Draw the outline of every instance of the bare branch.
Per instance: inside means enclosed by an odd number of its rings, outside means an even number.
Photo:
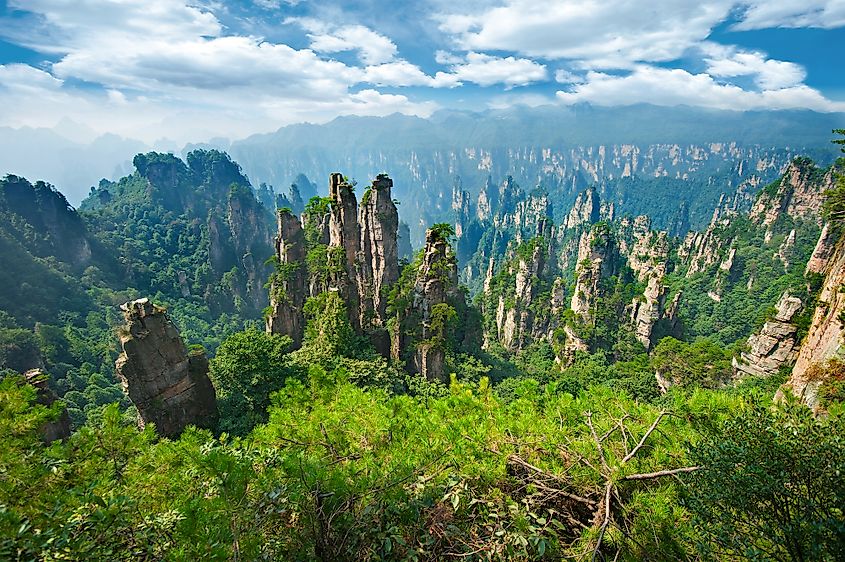
[[[634,447],[634,449],[623,458],[622,463],[626,463],[635,456],[639,449],[642,447],[649,436],[655,429],[660,421],[666,415],[666,411],[662,410],[658,416],[643,436],[639,443]]]
[[[557,476],[547,472],[529,463],[517,455],[509,455],[508,462],[522,466],[530,471],[543,477],[547,480],[550,480],[560,484],[566,484],[566,482]],[[597,502],[560,489],[551,488],[539,482],[531,482],[536,486],[552,493],[564,496],[568,498],[585,504],[591,507]]]
[[[680,468],[660,471],[649,473],[643,473],[630,475],[623,478],[623,480],[645,480],[652,479],[684,473],[694,472],[703,468],[699,466],[691,466]]]
[[[606,487],[604,509],[604,520],[600,529],[598,540],[592,554],[591,561],[595,561],[597,555],[600,549],[604,534],[611,518],[611,501],[612,483],[608,483]]]
[[[588,411],[589,412],[585,412],[586,420],[587,424],[589,428],[594,441],[597,446],[600,457],[601,463],[605,470],[609,472],[610,470],[605,458],[603,447],[601,441],[598,436],[592,423],[592,412]]]

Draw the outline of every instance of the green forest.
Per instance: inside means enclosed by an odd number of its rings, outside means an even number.
[[[169,153],[138,154],[132,175],[96,186],[77,211],[50,185],[8,175],[0,185],[0,560],[236,560],[845,560],[845,363],[839,354],[809,368],[818,393],[813,409],[787,389],[795,356],[832,303],[819,300],[837,271],[809,268],[824,239],[828,263],[841,254],[845,213],[844,160],[827,169],[800,158],[783,178],[760,188],[746,208],[731,209],[700,231],[659,232],[632,217],[597,216],[567,228],[544,207],[525,218],[539,191],[500,201],[490,220],[461,225],[461,217],[430,226],[424,248],[398,262],[397,277],[378,289],[354,279],[379,279],[337,245],[344,202],[334,193],[302,204],[302,224],[286,202],[254,187],[227,153],[197,149],[182,160]],[[206,356],[220,419],[210,428],[191,424],[178,436],[162,437],[130,398],[114,371],[137,334],[125,327],[121,304],[147,296],[176,328],[191,357]],[[765,376],[738,376],[736,362],[755,354],[750,338],[777,324],[796,344],[792,358]],[[375,181],[361,196],[357,214],[387,226],[396,203],[378,193]],[[300,334],[281,334],[265,327],[280,309],[302,318]],[[67,411],[70,435],[48,440],[44,431]],[[46,374],[52,402],[23,375],[35,368]],[[778,305],[783,294],[800,299],[802,307],[784,321]],[[466,279],[467,264],[489,264],[489,278]],[[616,192],[620,197],[643,191],[634,178]],[[670,204],[659,201],[658,223],[671,222]],[[355,182],[344,177],[338,187],[354,195]],[[655,313],[637,315],[637,306],[652,306]]]

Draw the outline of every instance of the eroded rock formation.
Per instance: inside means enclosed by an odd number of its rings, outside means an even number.
[[[280,209],[277,214],[278,234],[275,241],[275,255],[277,262],[277,272],[271,277],[270,298],[271,312],[266,321],[267,333],[287,335],[292,339],[294,349],[299,348],[302,341],[304,326],[303,308],[307,290],[307,280],[305,258],[305,239],[299,219],[286,209]]]
[[[395,360],[406,361],[406,367],[410,372],[419,374],[430,380],[446,381],[448,374],[446,370],[446,338],[454,335],[445,333],[446,327],[445,308],[465,298],[459,288],[457,278],[457,263],[448,243],[441,233],[431,228],[426,233],[426,244],[413,288],[410,308],[405,314],[405,318],[400,320],[400,327],[405,322],[405,329],[395,330],[393,334],[392,352]]]
[[[48,407],[52,406],[58,399],[58,396],[49,388],[48,381],[49,376],[41,369],[33,369],[26,372],[24,376],[26,383],[36,388],[36,403]],[[45,423],[38,429],[45,443],[50,443],[56,440],[68,438],[71,434],[70,419],[66,408],[63,408],[57,420]]]
[[[577,197],[574,205],[564,222],[563,226],[567,229],[572,229],[579,226],[592,224],[599,220],[601,207],[600,200],[596,193],[595,188],[591,187]]]
[[[754,221],[764,226],[770,226],[781,216],[785,214],[793,218],[807,218],[819,220],[821,207],[823,202],[822,193],[833,186],[833,169],[829,170],[824,174],[817,168],[813,162],[805,158],[798,158],[791,162],[782,178],[763,190],[751,210],[749,217]]]
[[[208,361],[203,351],[188,351],[178,331],[168,317],[165,310],[152,304],[148,299],[144,298],[121,305],[126,323],[121,332],[120,341],[122,352],[115,363],[116,373],[129,397],[138,410],[140,427],[153,422],[159,435],[176,438],[189,424],[204,428],[214,428],[218,418],[215,390],[208,376]]]
[[[386,357],[390,352],[390,341],[386,329],[386,298],[388,290],[399,278],[398,212],[391,195],[392,181],[387,175],[379,174],[364,193],[359,207],[352,185],[340,173],[333,173],[329,182],[329,198],[316,200],[307,206],[301,221],[287,210],[279,213],[276,248],[279,270],[272,278],[271,295],[272,310],[267,322],[267,332],[288,334],[297,346],[301,343],[304,329],[302,310],[307,297],[331,290],[338,291],[346,305],[350,322],[357,333],[368,336],[378,351]]]
[[[360,238],[357,275],[358,292],[361,300],[359,323],[365,333],[369,334],[377,350],[383,355],[389,354],[389,339],[385,330],[386,314],[386,290],[399,279],[398,245],[397,236],[399,223],[397,208],[392,198],[391,191],[394,182],[385,174],[378,174],[362,197],[360,212]]]
[[[803,305],[800,299],[784,293],[778,302],[774,316],[765,323],[760,332],[749,337],[747,344],[749,349],[733,359],[734,376],[740,376],[748,375],[765,377],[777,374],[782,366],[789,366],[795,361],[798,351],[798,343],[796,339],[797,328],[793,321],[794,317],[799,313]]]
[[[357,280],[356,263],[360,246],[357,205],[357,201],[353,189],[353,185],[345,180],[341,173],[333,173],[330,177],[329,187],[331,203],[331,212],[329,224],[330,247],[343,249],[343,272],[334,280],[335,284],[347,306],[350,313],[350,320],[354,329],[361,332],[360,309],[360,299]]]
[[[845,321],[845,261],[845,237],[841,233],[841,225],[824,230],[807,269],[825,276],[811,324],[808,333],[801,346],[790,378],[784,387],[816,411],[819,407],[818,390],[824,382],[824,364],[833,357],[842,357],[843,347],[843,321]],[[839,230],[840,234],[836,237],[830,230]]]

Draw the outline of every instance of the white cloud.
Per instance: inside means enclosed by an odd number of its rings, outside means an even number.
[[[742,76],[751,76],[759,88],[766,90],[780,89],[794,86],[800,84],[806,77],[806,73],[803,67],[791,62],[767,59],[764,53],[744,51],[739,51],[731,47],[727,47],[710,43],[703,45],[702,49],[707,55],[703,61],[708,65],[707,72],[713,77],[730,78]]]
[[[549,59],[571,59],[585,68],[632,68],[637,62],[665,62],[681,58],[687,50],[696,46],[707,38],[715,27],[733,17],[740,18],[733,28],[741,30],[781,27],[814,27],[833,28],[845,25],[845,0],[652,0],[648,2],[636,0],[504,0],[491,5],[447,9],[445,13],[437,16],[440,30],[450,35],[456,46],[465,50],[500,50]]]
[[[506,109],[515,106],[538,107],[555,103],[554,99],[542,94],[507,94],[494,97],[487,103],[487,107],[491,109]]]
[[[778,89],[765,90],[758,92],[748,91],[731,84],[720,84],[707,73],[693,74],[681,69],[667,69],[642,65],[629,74],[621,76],[592,71],[587,74],[585,83],[576,85],[569,90],[557,92],[557,98],[564,104],[587,102],[599,105],[629,105],[639,103],[648,103],[665,106],[688,105],[735,110],[804,108],[827,112],[834,111],[845,111],[845,102],[833,102],[827,99],[816,90],[802,84]]]
[[[508,89],[517,86],[522,86],[545,80],[547,76],[546,67],[529,59],[510,57],[503,58],[481,53],[469,52],[464,58],[450,67],[451,75],[458,80],[472,82],[482,86],[489,86],[501,83]],[[440,60],[446,60],[442,55]]]
[[[463,60],[463,58],[459,56],[449,52],[441,50],[437,50],[435,53],[435,61],[439,64],[447,65],[450,64],[460,64]]]
[[[379,65],[365,67],[363,81],[382,86],[424,86],[437,88],[442,87],[453,87],[461,85],[458,79],[454,74],[439,72],[433,77],[426,74],[417,66],[403,60],[400,60]]]
[[[555,81],[559,83],[568,84],[574,84],[581,83],[585,80],[583,77],[575,74],[564,69],[557,69],[555,72]]]
[[[32,33],[50,47],[34,46],[58,54],[59,61],[40,70],[28,65],[0,66],[0,103],[4,108],[0,125],[51,126],[66,116],[102,132],[108,131],[150,141],[166,136],[182,141],[194,141],[217,136],[242,136],[299,121],[326,121],[342,113],[381,115],[397,112],[419,115],[430,115],[436,103],[414,101],[405,96],[383,95],[372,89],[354,93],[351,89],[379,72],[323,58],[311,49],[299,49],[249,36],[227,35],[213,13],[172,0],[152,0],[141,8],[134,0],[82,0],[74,3],[33,0],[25,8],[39,12],[43,23],[39,33]],[[384,60],[391,49],[369,45],[361,50],[364,60]],[[392,67],[393,74],[413,74],[413,66],[406,62],[407,68]],[[380,70],[382,82],[389,82],[389,68]],[[78,79],[98,87],[75,87]],[[428,78],[430,85],[441,79]]]
[[[440,29],[452,35],[457,45],[466,50],[502,50],[551,59],[572,59],[587,67],[624,68],[636,61],[668,61],[680,57],[685,50],[706,38],[713,27],[725,18],[733,2],[729,0],[696,2],[685,0],[655,0],[646,4],[635,0],[567,0],[551,2],[547,0],[507,0],[504,4],[474,13],[455,13],[441,17]]]
[[[336,26],[311,18],[289,18],[284,22],[300,24],[308,33],[311,42],[310,47],[315,51],[321,53],[335,53],[349,51],[358,51],[359,58],[364,64],[375,65],[386,63],[394,59],[398,51],[397,46],[388,38],[362,25],[350,25]]]
[[[292,6],[298,5],[302,0],[253,0],[253,3],[260,8],[267,10],[276,10],[280,9],[282,4],[286,4]]]
[[[739,30],[747,30],[780,27],[792,28],[813,27],[830,29],[845,26],[845,2],[838,0],[766,0],[744,3],[741,21],[733,27]]]
[[[0,65],[0,89],[4,89],[8,91],[16,91],[20,92],[33,91],[45,92],[58,90],[63,84],[62,80],[56,78],[49,73],[25,64],[16,64]]]

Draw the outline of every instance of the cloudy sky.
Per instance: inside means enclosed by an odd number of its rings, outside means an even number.
[[[150,142],[166,137],[176,142],[202,141],[217,136],[237,138],[301,121],[324,122],[342,114],[383,115],[397,112],[425,116],[443,108],[480,110],[522,104],[681,104],[738,109],[806,108],[821,111],[845,111],[845,75],[843,61],[845,0],[461,0],[362,0],[358,1],[294,0],[10,0],[0,1],[0,126],[75,128],[80,136],[109,132]]]

